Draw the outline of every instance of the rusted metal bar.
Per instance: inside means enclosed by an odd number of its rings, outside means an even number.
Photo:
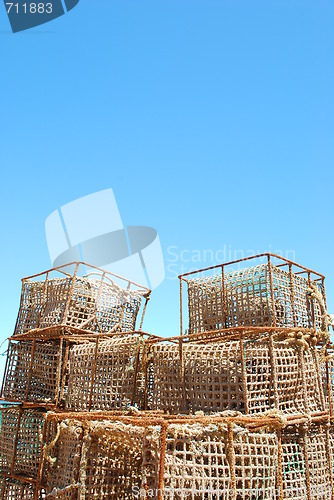
[[[32,371],[34,359],[34,355],[35,349],[36,340],[34,339],[32,343],[31,353],[31,357],[29,366],[29,370],[27,379],[27,383],[25,397],[25,401],[29,400],[28,399],[30,384],[32,376]]]
[[[163,500],[164,478],[165,458],[166,448],[166,444],[167,430],[168,424],[169,423],[165,422],[161,425],[160,440],[160,454],[159,467],[158,488],[158,492],[157,499],[159,500]]]
[[[314,300],[312,299],[310,299],[311,307],[311,326],[315,327],[315,315],[314,304]],[[308,286],[311,287],[311,279],[310,272],[308,272]]]
[[[280,500],[284,500],[283,479],[283,470],[282,449],[282,436],[280,428],[277,432],[278,444],[278,454],[277,475],[277,479],[278,499]]]
[[[291,303],[293,318],[293,324],[295,328],[297,326],[296,319],[295,304],[294,285],[294,280],[292,270],[292,266],[293,265],[289,264],[289,273],[290,291]]]
[[[248,396],[247,377],[245,363],[244,340],[242,333],[240,333],[240,344],[241,364],[242,369],[243,389],[244,394],[245,414],[249,414],[248,400]]]
[[[183,352],[183,340],[182,335],[179,339],[179,352],[180,372],[180,376],[182,392],[182,412],[186,412],[187,408],[186,396],[185,379],[184,367]]]
[[[98,349],[99,343],[99,339],[97,336],[96,342],[94,358],[93,366],[92,371],[91,386],[89,400],[88,407],[89,411],[91,410],[93,394],[95,377],[97,361]]]
[[[150,297],[149,295],[144,299],[146,299],[145,302],[141,318],[140,326],[139,327],[139,331],[143,330],[142,329],[144,318],[146,311],[148,303],[149,299],[150,301]]]
[[[57,366],[56,385],[56,390],[55,405],[57,406],[59,401],[60,391],[61,382],[62,368],[62,361],[63,343],[64,341],[62,337],[59,342],[59,357]]]
[[[70,273],[65,273],[62,269],[66,267],[73,266],[79,267],[81,265],[91,269],[95,269],[101,272],[119,279],[128,283],[130,283],[141,289],[145,290],[149,292],[152,291],[150,289],[133,281],[114,273],[106,270],[97,266],[92,265],[82,261],[75,261],[68,263],[48,269],[42,272],[29,276],[22,278],[22,281],[24,281],[41,276],[49,272],[56,271],[62,272],[69,276],[74,276]]]
[[[230,478],[232,498],[233,500],[237,500],[237,493],[236,470],[236,464],[234,447],[233,432],[233,423],[229,421],[228,426],[228,460],[230,468]]]
[[[221,266],[222,272],[222,298],[223,302],[222,307],[223,305],[222,316],[223,314],[222,322],[224,327],[226,328],[227,324],[227,315],[226,304],[225,285],[225,266],[223,265]]]
[[[5,381],[7,376],[7,372],[9,360],[9,354],[11,346],[11,340],[9,339],[8,347],[7,352],[6,360],[4,372],[3,379],[2,383],[0,396],[1,398],[3,397],[3,393]]]
[[[183,336],[183,296],[182,283],[182,279],[183,278],[179,277],[180,281],[180,335]]]
[[[131,400],[131,406],[134,406],[134,402],[136,393],[137,384],[138,370],[140,358],[140,340],[139,342],[136,355],[135,369],[134,374],[133,384]]]
[[[303,270],[303,272],[308,271],[324,279],[324,275],[321,274],[315,271],[305,267],[293,261],[273,253],[263,253],[252,256],[246,257],[232,261],[224,263],[224,266],[227,266],[255,259],[266,257],[270,257],[278,259],[285,262],[287,264],[291,264]],[[183,277],[214,269],[221,267],[222,264],[216,264],[218,265],[211,266],[197,270],[181,274],[178,278]]]

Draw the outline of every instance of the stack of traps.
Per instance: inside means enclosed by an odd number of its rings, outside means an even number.
[[[181,304],[188,290],[187,307],[181,307],[181,336],[162,339],[141,331],[150,291],[131,282],[83,264],[74,264],[23,281],[21,304],[14,334],[10,340],[1,396],[6,402],[1,411],[0,456],[0,498],[17,499],[22,498],[111,499],[146,498],[263,500],[293,498],[298,500],[329,499],[333,488],[334,433],[332,429],[334,373],[331,353],[323,354],[328,334],[324,277],[292,262],[266,254],[266,262],[231,271],[228,264],[201,273],[199,277],[181,276]],[[182,327],[187,321],[188,330],[185,334]],[[141,324],[136,331],[136,319]]]

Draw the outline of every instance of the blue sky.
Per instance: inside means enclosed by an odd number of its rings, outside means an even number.
[[[166,280],[153,293],[144,327],[157,334],[178,335],[179,313],[178,281],[174,279],[176,271],[212,264],[204,250],[237,252],[277,250],[294,252],[296,260],[326,275],[329,310],[334,313],[333,231],[334,35],[333,27],[334,5],[331,1],[313,0],[214,1],[210,0],[131,0],[80,0],[78,6],[69,13],[50,23],[30,31],[12,34],[4,7],[0,5],[1,94],[0,107],[1,135],[0,139],[2,234],[1,338],[12,335],[19,302],[21,277],[50,267],[44,229],[45,218],[56,208],[75,199],[112,186],[125,225],[147,225],[158,229],[165,258]],[[193,249],[202,254],[201,262],[185,262]]]

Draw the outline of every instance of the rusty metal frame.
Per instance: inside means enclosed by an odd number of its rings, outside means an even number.
[[[282,479],[283,475],[282,450],[280,436],[283,428],[295,425],[304,425],[308,426],[310,423],[329,424],[329,416],[328,412],[320,412],[309,415],[299,415],[287,417],[285,425],[279,417],[271,415],[253,417],[244,415],[230,416],[224,414],[208,416],[165,415],[158,412],[143,411],[136,414],[129,412],[114,411],[112,412],[49,412],[46,416],[43,436],[44,442],[48,439],[47,434],[47,430],[51,423],[59,423],[65,419],[74,420],[81,422],[84,428],[90,421],[99,421],[108,420],[112,422],[120,422],[127,425],[132,425],[146,428],[153,425],[160,426],[160,447],[161,451],[159,459],[158,476],[158,500],[162,500],[164,487],[164,470],[166,443],[166,437],[169,425],[174,424],[181,424],[193,425],[200,424],[205,425],[218,423],[227,425],[228,429],[228,439],[233,441],[233,424],[242,426],[250,431],[260,431],[263,429],[267,429],[272,432],[276,432],[278,439],[277,450],[278,448],[278,468],[277,472],[279,483],[281,487],[279,499],[283,499]],[[45,487],[42,480],[42,474],[45,460],[41,451],[38,479],[36,483],[35,498],[37,500],[40,489]],[[231,477],[232,483],[235,483],[235,478],[232,472]],[[330,471],[331,483],[332,485],[332,471]],[[82,440],[85,433],[82,433]]]
[[[29,407],[39,406],[54,409],[61,407],[62,398],[64,393],[65,381],[67,373],[66,368],[69,354],[69,350],[71,346],[84,343],[95,343],[95,350],[90,387],[89,406],[90,411],[91,405],[95,375],[99,343],[100,341],[122,336],[136,335],[145,342],[149,339],[155,341],[161,341],[165,339],[146,332],[138,331],[119,333],[120,332],[100,333],[90,334],[85,331],[71,327],[64,327],[57,325],[57,326],[40,330],[36,330],[14,336],[9,339],[10,345],[14,342],[25,342],[32,341],[31,356],[27,378],[27,385],[24,399],[15,399],[3,396],[3,392],[8,368],[8,355],[6,363],[0,396],[0,401],[7,401],[11,403],[22,403],[30,405]],[[49,341],[55,341],[59,342],[59,359],[57,363],[57,390],[54,403],[43,401],[39,403],[28,401],[29,393],[29,387],[33,368],[35,347],[37,343],[43,343]],[[137,374],[135,374],[133,392],[133,398],[136,390],[136,382]],[[136,370],[137,372],[139,361],[139,353],[137,349],[136,364]]]
[[[281,267],[288,266],[288,272],[290,276],[290,286],[293,287],[293,282],[291,282],[291,276],[301,274],[305,274],[309,281],[320,281],[322,286],[324,301],[326,305],[326,301],[324,281],[326,277],[322,274],[277,254],[267,252],[265,253],[255,255],[219,264],[196,270],[187,272],[179,275],[180,285],[180,335],[184,336],[183,299],[183,281],[187,283],[187,277],[202,273],[210,270],[221,269],[222,279],[224,279],[225,271],[226,267],[245,262],[266,258],[269,266],[270,289],[270,293],[273,294],[271,265],[273,258],[279,262],[274,264],[275,267]],[[223,311],[226,310],[225,290],[223,285]],[[225,317],[223,313],[223,321],[225,321]],[[293,310],[293,314],[295,317],[295,313]]]
[[[328,424],[333,421],[326,411],[313,413],[309,415],[302,414],[286,416],[286,424],[276,415],[255,416],[243,415],[224,415],[224,413],[206,416],[198,415],[189,416],[185,415],[167,415],[159,411],[145,411],[135,412],[118,410],[112,411],[71,412],[46,410],[51,409],[43,406],[45,418],[43,425],[43,443],[47,441],[49,425],[53,422],[57,424],[66,419],[79,421],[84,424],[93,421],[108,420],[112,422],[121,422],[125,424],[146,427],[154,425],[161,427],[161,445],[162,451],[159,462],[159,475],[158,479],[161,492],[163,491],[164,454],[163,452],[168,426],[172,424],[184,424],[191,425],[200,424],[205,425],[217,423],[226,423],[230,431],[233,424],[240,425],[251,431],[259,431],[266,428],[276,432],[278,436],[278,443],[279,467],[282,467],[280,434],[283,427],[297,425],[307,425],[311,423]],[[41,446],[39,465],[36,479],[24,476],[17,476],[12,470],[8,473],[3,473],[4,477],[17,480],[23,483],[35,485],[35,500],[39,498],[40,490],[45,487],[43,483],[43,473],[44,463],[43,446]],[[42,409],[40,405],[24,403],[19,408],[20,413],[26,409]],[[16,451],[17,439],[14,440],[13,463]],[[278,470],[278,476],[282,478],[282,470]],[[333,484],[332,471],[330,471],[331,477],[331,484]],[[5,408],[1,411],[10,411],[10,408]],[[15,434],[18,435],[19,423]],[[329,445],[327,436],[326,445]]]
[[[101,268],[82,261],[77,261],[55,267],[39,273],[22,278],[22,284],[32,281],[36,281],[36,278],[45,277],[44,286],[44,300],[46,300],[45,294],[47,285],[50,278],[50,274],[55,273],[59,273],[69,278],[74,278],[79,275],[79,273],[83,268],[87,272],[82,276],[97,275],[100,279],[100,283],[98,291],[98,296],[100,295],[103,281],[107,281],[108,280],[125,290],[133,291],[135,289],[139,291],[143,299],[138,312],[138,316],[137,320],[140,325],[139,330],[141,330],[143,323],[148,301],[152,292],[148,287],[141,285],[136,282]],[[66,317],[72,295],[75,280],[73,279],[69,290],[65,307],[63,312],[63,316],[61,322],[58,326],[66,326],[63,322]],[[96,315],[88,318],[82,326],[84,326],[95,319],[98,323]],[[18,314],[14,330],[14,337],[18,326],[19,316]],[[71,267],[75,266],[73,273],[66,271],[66,268]],[[95,332],[85,328],[81,328],[82,331]],[[30,332],[40,331],[38,328],[30,330]],[[21,295],[21,301],[22,303],[23,291],[23,286],[22,286]],[[119,284],[115,280],[119,280]]]

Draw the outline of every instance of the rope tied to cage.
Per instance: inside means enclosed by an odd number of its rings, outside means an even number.
[[[64,496],[78,488],[79,488],[80,484],[79,483],[75,483],[67,486],[66,487],[61,489],[57,489],[55,486],[50,493],[49,492],[46,498],[52,498],[52,497],[56,498],[60,498],[63,496]]]
[[[145,347],[145,342],[142,336],[139,336],[137,340],[136,350],[136,354],[135,354],[130,358],[130,362],[126,369],[126,372],[135,372],[135,362],[143,347]]]
[[[230,479],[231,491],[233,500],[236,500],[237,496],[236,487],[236,470],[235,472],[236,462],[234,445],[233,432],[233,423],[228,423],[226,445],[227,443],[226,452],[226,457],[229,464],[230,472]]]
[[[282,342],[288,346],[291,347],[297,348],[298,350],[307,351],[310,346],[315,346],[318,342],[318,336],[316,332],[306,333],[302,331],[290,331],[285,332],[280,332],[273,335],[274,341],[278,342]]]
[[[331,315],[327,312],[322,294],[317,285],[313,283],[310,283],[308,290],[308,294],[310,298],[317,301],[319,305],[321,313],[322,325],[321,331],[325,334],[326,333],[329,338],[328,331],[328,330],[330,326],[334,329],[333,322]]]
[[[268,421],[266,421],[266,425],[267,425],[275,429],[275,430],[279,430],[286,426],[288,423],[287,417],[279,410],[275,408],[273,408],[261,413],[252,415],[255,421],[257,417],[258,418],[264,418]]]
[[[44,459],[52,466],[56,463],[57,459],[56,457],[51,457],[51,450],[53,449],[57,442],[60,436],[61,430],[61,425],[63,424],[57,423],[57,431],[55,436],[53,440],[48,444],[43,442],[43,437],[42,432],[40,427],[39,430],[39,438],[41,445],[42,443],[43,455]]]

